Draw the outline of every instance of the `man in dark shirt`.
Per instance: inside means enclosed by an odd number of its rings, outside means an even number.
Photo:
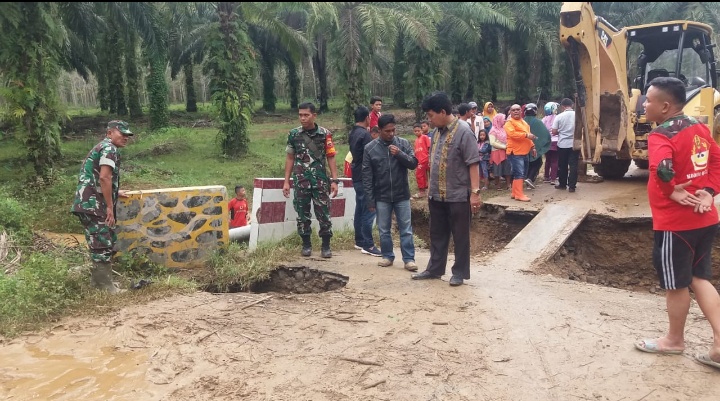
[[[356,196],[356,205],[354,218],[355,240],[355,248],[366,254],[378,257],[382,254],[374,244],[372,233],[373,222],[377,213],[369,210],[366,204],[362,178],[362,166],[365,146],[373,140],[368,130],[370,119],[370,112],[368,108],[364,106],[360,106],[354,111],[355,125],[349,133],[349,143],[353,161],[351,165],[353,185]]]

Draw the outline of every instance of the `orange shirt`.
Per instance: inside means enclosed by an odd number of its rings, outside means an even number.
[[[532,140],[526,137],[530,132],[530,127],[528,123],[522,119],[509,118],[504,125],[504,129],[507,134],[507,144],[506,153],[509,155],[526,155],[530,153],[532,148],[534,145]]]

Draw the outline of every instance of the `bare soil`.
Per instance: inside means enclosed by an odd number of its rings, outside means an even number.
[[[694,354],[705,351],[712,340],[711,328],[694,302],[686,326],[686,353],[674,357],[639,353],[632,345],[637,339],[660,337],[666,328],[665,297],[647,292],[655,284],[649,250],[653,236],[647,220],[630,220],[626,217],[588,217],[551,261],[541,266],[519,266],[508,251],[502,249],[532,216],[532,206],[570,196],[566,193],[536,191],[531,204],[506,209],[491,203],[474,219],[472,278],[459,288],[449,287],[446,280],[413,281],[399,263],[389,268],[377,267],[378,259],[353,251],[336,250],[332,259],[300,258],[289,265],[294,273],[304,266],[348,278],[346,287],[325,293],[287,294],[277,292],[218,294],[199,292],[138,305],[97,318],[68,319],[47,330],[0,342],[0,358],[8,363],[0,365],[0,399],[23,400],[318,400],[644,400],[716,400],[720,387],[720,372],[694,361]],[[615,204],[598,206],[600,210],[627,211],[639,203],[635,192],[611,191]],[[430,229],[421,223],[422,204],[413,211],[416,233],[426,239]],[[427,250],[418,249],[416,259],[422,270],[429,258]],[[579,196],[598,197],[588,186],[579,187]],[[327,277],[313,272],[309,278]]]

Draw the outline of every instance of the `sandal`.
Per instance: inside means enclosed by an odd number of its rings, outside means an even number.
[[[684,350],[661,349],[657,340],[655,339],[645,339],[635,343],[635,347],[639,350],[644,352],[660,354],[669,354],[674,355],[683,354]]]

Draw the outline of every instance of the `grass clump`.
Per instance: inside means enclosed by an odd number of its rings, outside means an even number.
[[[82,297],[82,277],[71,273],[68,262],[62,258],[57,258],[53,255],[45,255],[34,253],[23,261],[22,266],[14,275],[0,275],[0,297],[3,301],[0,305],[0,335],[11,336],[22,330],[34,327],[40,323],[50,320],[59,315],[66,309],[75,305]]]
[[[254,284],[269,278],[271,272],[282,264],[299,258],[302,243],[298,234],[292,234],[282,240],[262,243],[253,251],[248,250],[247,244],[232,243],[225,249],[219,250],[212,255],[208,263],[210,274],[204,287],[212,292],[248,291]],[[342,250],[353,249],[354,241],[354,231],[350,230],[336,231],[331,241],[331,250]],[[319,252],[321,240],[318,236],[314,234],[313,243],[314,252]]]

